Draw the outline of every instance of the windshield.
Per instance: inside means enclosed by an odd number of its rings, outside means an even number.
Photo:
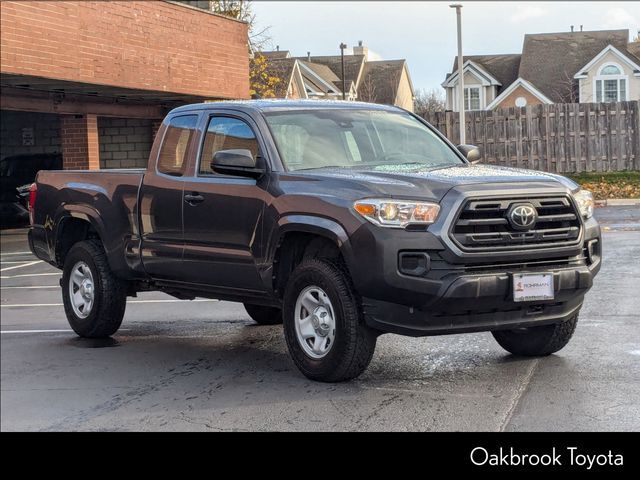
[[[283,162],[289,171],[334,167],[351,168],[368,167],[403,166],[421,168],[430,168],[459,165],[463,162],[445,142],[426,126],[407,113],[376,110],[316,109],[303,111],[269,112],[264,115],[270,127]]]

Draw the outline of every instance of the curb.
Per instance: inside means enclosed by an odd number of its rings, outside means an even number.
[[[607,199],[603,200],[596,200],[595,203],[596,205],[601,207],[612,206],[640,206],[640,199]]]

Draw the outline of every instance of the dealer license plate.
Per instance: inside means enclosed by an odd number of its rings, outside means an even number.
[[[554,298],[554,293],[553,274],[549,273],[541,273],[539,274],[513,274],[513,286],[514,302],[520,302],[546,300],[550,300]]]

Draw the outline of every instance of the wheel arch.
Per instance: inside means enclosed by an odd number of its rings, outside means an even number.
[[[106,251],[106,247],[104,243],[105,231],[104,225],[96,211],[88,207],[78,206],[64,206],[58,214],[55,223],[54,239],[52,244],[55,262],[62,269],[66,256],[73,245],[83,240],[94,239],[98,240]]]
[[[347,233],[343,227],[335,221],[320,217],[305,215],[291,215],[281,219],[270,243],[274,247],[269,257],[272,267],[272,283],[273,291],[280,297],[282,296],[287,277],[300,262],[304,258],[328,258],[343,261],[348,266],[352,257],[350,245]]]

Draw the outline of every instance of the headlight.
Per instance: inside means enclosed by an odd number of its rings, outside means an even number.
[[[428,225],[433,223],[436,219],[440,210],[440,206],[434,203],[384,199],[366,199],[355,202],[354,208],[358,213],[371,222],[379,226],[394,228],[403,228],[409,225]]]
[[[581,214],[583,218],[588,219],[592,217],[593,215],[595,203],[591,192],[587,190],[582,189],[574,194],[574,198],[579,208]]]

